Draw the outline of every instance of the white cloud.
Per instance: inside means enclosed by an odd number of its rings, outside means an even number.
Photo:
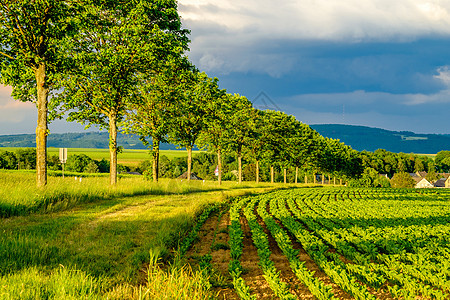
[[[243,33],[246,29],[254,35],[265,36],[275,34],[282,38],[320,39],[331,40],[352,39],[358,41],[362,39],[370,39],[383,40],[393,38],[397,39],[399,36],[414,37],[431,33],[450,34],[450,1],[431,0],[427,1],[421,0],[307,0],[300,1],[296,0],[249,0],[245,1],[233,0],[214,1],[210,0],[195,1],[191,0],[180,0],[180,12],[184,20],[190,23],[198,21],[213,23],[227,28],[234,33]]]
[[[450,70],[449,66],[442,66],[437,69],[437,71],[439,74],[440,75],[435,75],[434,78],[439,80],[448,87],[450,88]]]

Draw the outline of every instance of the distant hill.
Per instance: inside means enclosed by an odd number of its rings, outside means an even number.
[[[323,124],[319,125],[311,125],[311,127],[324,136],[329,138],[338,139],[356,150],[360,151],[365,150],[370,151],[374,151],[381,148],[392,152],[396,152],[428,154],[434,154],[442,150],[450,150],[450,135],[426,134],[416,134],[412,132],[404,131],[400,132],[362,126],[331,124]],[[50,134],[48,137],[48,147],[63,148],[90,148],[107,149],[109,144],[108,139],[109,137],[107,132],[84,132],[81,133]],[[36,147],[35,134],[23,134],[21,135],[0,135],[0,147]],[[118,134],[118,144],[126,149],[148,149],[142,143],[137,136]],[[167,144],[161,144],[161,150],[172,150],[177,148],[173,145]]]
[[[396,153],[402,152],[407,153],[434,154],[442,150],[450,150],[450,134],[418,134],[407,131],[392,131],[376,128],[361,126],[330,124],[311,125],[311,127],[322,135],[329,138],[338,139],[356,150],[360,151],[364,150],[373,151],[381,148]]]
[[[107,132],[85,132],[81,133],[49,134],[47,144],[48,147],[63,148],[90,148],[105,149],[109,148],[109,136]],[[19,135],[0,135],[0,147],[36,147],[36,138],[34,134],[23,134]],[[126,149],[147,149],[139,139],[139,136],[131,135],[118,134],[118,145],[123,147]],[[169,144],[161,144],[161,150],[172,150],[176,149],[176,146]]]

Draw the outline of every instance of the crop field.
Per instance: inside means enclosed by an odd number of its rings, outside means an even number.
[[[219,294],[221,299],[444,299],[450,299],[450,191],[443,189],[435,190],[356,189],[334,188],[301,188],[275,191],[271,193],[235,199],[227,213],[223,212],[207,225],[203,234],[210,243],[203,239],[187,253],[193,264],[204,265],[205,260],[209,262],[208,269],[229,274],[228,284],[234,288],[222,289]],[[227,241],[229,247],[218,251],[218,240]],[[224,223],[230,229],[225,237],[220,229]]]

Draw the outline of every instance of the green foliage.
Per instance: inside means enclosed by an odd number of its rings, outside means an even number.
[[[61,104],[60,109],[64,111],[70,110],[68,120],[85,123],[89,126],[95,124],[108,129],[110,137],[109,146],[111,154],[110,169],[110,176],[111,184],[115,184],[117,180],[117,130],[126,113],[133,109],[133,104],[139,100],[142,74],[149,74],[158,68],[160,61],[164,61],[173,56],[179,57],[187,46],[186,30],[181,30],[181,22],[177,12],[177,3],[173,1],[152,2],[140,0],[131,0],[118,3],[106,2],[88,2],[84,4],[85,11],[77,15],[75,20],[79,26],[75,36],[66,40],[66,45],[68,49],[76,54],[72,56],[72,68],[65,75],[64,84],[64,90],[60,98]]]
[[[367,188],[372,187],[377,187],[386,188],[390,187],[390,182],[388,178],[379,175],[377,171],[374,169],[369,167],[364,170],[364,171],[360,178],[356,179],[353,179],[349,181],[349,187],[363,187]]]
[[[93,161],[89,162],[86,166],[85,165],[84,172],[91,173],[97,173],[99,172],[99,168],[95,162]]]
[[[381,174],[386,174],[392,177],[395,173],[402,172],[413,173],[417,171],[431,171],[434,167],[432,158],[413,154],[397,153],[393,153],[383,149],[379,149],[371,153],[372,152],[363,151],[359,153],[359,158],[361,159],[361,163],[364,168],[371,167]]]
[[[73,155],[69,155],[66,163],[65,167],[67,171],[79,172],[80,173],[84,172],[86,168],[89,164],[93,162],[93,160],[88,156],[84,154],[75,154]]]
[[[395,175],[391,178],[391,186],[394,188],[413,188],[416,184],[416,183],[408,173],[404,172],[400,172],[400,173],[393,174]]]
[[[434,170],[430,170],[427,174],[425,178],[427,180],[431,183],[433,183],[437,181],[439,179],[438,176]]]
[[[21,169],[35,169],[36,167],[36,149],[28,148],[24,149],[17,149],[16,154],[20,170]]]
[[[47,164],[48,169],[54,171],[62,170],[62,165],[59,159],[59,156],[55,155],[48,155]]]
[[[450,172],[450,151],[442,151],[438,152],[435,158],[435,162],[437,169],[441,172]]]
[[[18,161],[17,156],[15,153],[8,151],[0,151],[0,168],[3,169],[17,169],[18,167]]]

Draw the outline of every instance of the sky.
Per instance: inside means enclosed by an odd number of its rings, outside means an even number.
[[[189,58],[201,71],[205,71],[210,77],[217,77],[221,87],[229,93],[238,93],[248,98],[257,108],[282,110],[307,124],[346,124],[367,126],[399,131],[412,131],[418,133],[441,133],[450,134],[449,118],[450,110],[450,0],[277,0],[179,0],[179,11],[185,28],[191,29]],[[10,88],[0,86],[0,134],[35,133],[37,114],[34,104],[16,102],[9,96]],[[82,125],[59,121],[50,125],[50,131],[55,133],[84,130]]]

